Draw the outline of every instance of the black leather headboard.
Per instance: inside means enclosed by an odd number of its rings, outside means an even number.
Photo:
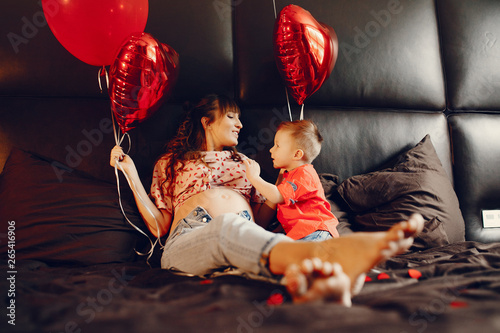
[[[440,0],[436,1],[439,15],[441,39],[448,94],[448,109],[453,110],[461,110],[474,112],[478,110],[500,110],[500,53],[500,7],[498,1],[492,0],[468,1]]]
[[[304,116],[316,121],[326,139],[321,154],[314,163],[319,171],[338,174],[341,179],[376,169],[429,134],[447,173],[454,182],[466,220],[468,239],[489,241],[500,239],[499,230],[483,230],[480,218],[481,210],[500,206],[498,195],[498,170],[500,93],[500,3],[496,0],[298,0],[293,3],[306,9],[319,21],[335,28],[340,47],[337,62],[330,77],[317,92],[305,101]],[[244,125],[239,149],[262,162],[265,177],[271,180],[277,175],[270,162],[269,151],[277,122],[289,119],[284,85],[274,62],[272,35],[275,18],[273,1],[263,0],[170,1],[150,0],[146,32],[176,50],[180,56],[180,74],[172,95],[150,120],[130,132],[135,160],[146,183],[151,166],[163,145],[176,129],[184,100],[194,101],[208,93],[224,94],[235,98],[242,108]],[[71,55],[57,40],[44,20],[40,1],[7,0],[0,15],[0,30],[4,35],[0,42],[0,171],[13,145],[72,165],[101,179],[113,181],[114,175],[108,164],[109,152],[114,143],[113,135],[100,127],[111,116],[107,91],[100,93],[97,80],[98,67],[88,65]],[[96,144],[91,143],[86,134],[99,129],[104,137]],[[299,106],[290,99],[293,119],[298,119]],[[276,0],[276,11],[280,11],[290,1]],[[80,147],[80,160],[66,161]],[[90,152],[81,150],[90,142]]]
[[[466,239],[488,242],[500,240],[500,228],[483,228],[482,210],[500,210],[500,141],[499,137],[500,121],[499,115],[487,114],[455,114],[449,117],[453,148],[454,162],[455,188],[466,223]]]
[[[445,92],[439,45],[438,28],[434,1],[342,0],[338,1],[324,0],[315,1],[294,1],[295,4],[307,9],[318,21],[326,23],[335,29],[339,42],[339,56],[331,76],[313,96],[305,101],[306,105],[322,106],[386,108],[432,110],[443,110],[445,106]],[[286,101],[283,85],[276,69],[272,52],[272,34],[274,19],[271,2],[266,0],[244,1],[240,5],[235,7],[235,17],[238,24],[235,27],[236,54],[239,77],[239,92],[242,102],[250,104],[280,104]],[[279,0],[275,2],[278,12],[291,2]]]
[[[13,2],[9,0],[1,14],[0,29],[4,36],[0,40],[0,67],[2,71],[0,78],[0,96],[36,96],[108,98],[100,94],[97,78],[99,67],[89,65],[79,60],[68,52],[57,40],[44,19],[41,1],[18,0]],[[233,80],[232,13],[230,0],[212,2],[208,1],[187,0],[179,2],[156,0],[149,0],[149,13],[145,31],[151,34],[160,41],[169,45],[180,54],[181,72],[170,102],[182,102],[186,99],[196,99],[208,93],[214,92],[233,96],[234,88]],[[52,4],[57,7],[57,0]]]
[[[313,163],[318,171],[337,174],[341,181],[351,176],[369,172],[378,169],[394,157],[418,143],[426,134],[430,134],[433,143],[444,168],[452,181],[452,168],[447,120],[442,112],[399,112],[376,110],[349,109],[339,110],[323,109],[310,107],[305,110],[307,117],[316,123],[324,139],[322,151]],[[242,117],[244,125],[242,132],[245,136],[240,142],[240,150],[262,162],[262,167],[266,174],[275,176],[276,172],[272,166],[269,150],[272,146],[274,133],[280,121],[289,119],[288,108],[266,107],[244,107]],[[298,113],[294,115],[298,120]]]

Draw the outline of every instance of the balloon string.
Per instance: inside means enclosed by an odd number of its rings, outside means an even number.
[[[149,260],[153,254],[155,246],[160,243],[160,249],[164,249],[164,245],[161,242],[160,236],[158,231],[158,236],[154,243],[148,235],[142,230],[129,220],[126,214],[122,204],[118,168],[120,168],[131,188],[136,192],[137,192],[136,184],[129,178],[120,163],[116,158],[115,163],[115,174],[117,183],[117,187],[119,199],[119,203],[122,213],[129,224],[140,233],[147,237],[149,241],[151,246],[150,250],[146,253],[139,252],[135,249],[136,254],[143,256],[148,256],[146,260],[149,265]],[[142,204],[151,215],[154,219],[156,224],[157,229],[159,232],[159,224],[156,218],[153,213],[145,203],[142,197],[137,195]]]
[[[111,109],[111,118],[113,126],[113,131],[115,142],[116,145],[120,145],[121,141],[120,139],[119,141],[119,129],[116,125],[116,120],[114,114],[112,106]],[[129,138],[130,140],[130,137]]]
[[[113,110],[111,108],[111,115],[113,127],[113,131],[115,142],[116,145],[121,146],[121,144],[126,136],[128,137],[129,145],[129,146],[128,150],[126,154],[127,154],[130,152],[131,148],[131,140],[130,136],[128,132],[123,133],[121,137],[120,136],[120,127],[119,129],[116,125],[116,119],[114,116]]]
[[[292,113],[291,112],[291,108],[290,104],[288,91],[286,87],[285,88],[286,97],[287,101],[288,109],[289,113],[290,121],[293,121]]]
[[[291,112],[291,108],[290,104],[288,91],[285,85],[286,100],[287,100],[288,109],[289,113],[290,121],[293,121],[292,113]],[[275,0],[273,0],[274,14],[275,20],[277,19],[277,15],[276,4]]]
[[[137,254],[143,256],[148,256],[146,260],[148,264],[151,257],[153,253],[154,249],[159,242],[161,250],[164,246],[161,242],[159,234],[157,240],[153,243],[149,236],[140,229],[129,220],[124,210],[122,203],[118,170],[119,167],[133,192],[137,193],[137,187],[133,180],[129,178],[118,159],[115,159],[115,173],[117,185],[118,197],[119,204],[123,215],[129,224],[135,229],[148,238],[151,246],[150,250],[146,253],[142,253],[134,249]],[[116,145],[122,146],[121,145],[125,137],[129,138],[128,139],[128,150],[126,154],[130,153],[131,147],[131,138],[128,132],[126,132],[119,138],[118,130],[117,128],[113,119],[113,124]],[[158,231],[159,229],[159,224],[154,214],[146,204],[143,199],[143,198],[138,195],[136,196],[149,213],[154,218],[156,225]],[[114,118],[112,113],[112,118]]]
[[[115,122],[115,118],[113,112],[111,112],[112,121],[113,125],[113,130],[115,142],[116,145],[121,146],[122,143],[125,137],[125,135],[128,139],[128,144],[129,142],[127,154],[130,152],[131,148],[131,138],[128,132],[123,133],[121,137],[119,136],[120,130],[116,125]]]
[[[99,69],[98,74],[98,82],[101,94],[103,91],[101,81],[101,77],[104,76],[106,77],[106,88],[109,89],[109,78],[108,73],[105,67],[106,66],[101,66],[103,67]]]
[[[143,256],[148,256],[146,260],[149,266],[149,260],[153,254],[156,244],[160,243],[160,250],[165,246],[161,242],[159,234],[155,242],[153,243],[149,236],[128,219],[128,218],[123,207],[121,196],[119,175],[118,172],[118,168],[120,168],[128,183],[134,192],[137,192],[137,188],[134,182],[128,177],[120,163],[117,158],[115,161],[115,174],[116,178],[119,203],[122,213],[125,218],[130,225],[140,233],[147,237],[149,241],[151,246],[150,250],[146,253],[139,252],[135,249],[136,254]],[[113,132],[116,145],[121,146],[121,145],[126,135],[128,139],[128,150],[126,154],[130,153],[131,147],[131,138],[128,132],[125,132],[119,139],[119,135],[120,129],[116,125],[116,120],[112,108],[111,109],[111,115],[113,126]],[[153,213],[145,203],[142,197],[137,195],[142,204],[151,215],[154,219],[156,224],[157,230],[160,230],[158,221]],[[99,71],[99,85],[101,86],[100,78],[101,68]],[[109,80],[107,79],[107,83],[109,87]],[[106,74],[106,79],[107,78],[107,71]],[[104,71],[105,69],[103,65]]]
[[[129,138],[129,151],[130,149],[130,137],[127,132],[123,135],[121,139],[119,139],[119,135],[120,129],[116,126],[116,122],[117,122],[113,111],[113,107],[112,105],[110,109],[111,113],[111,118],[113,126],[113,131],[115,142],[116,145],[120,145],[122,141],[125,134],[127,134]],[[106,73],[106,81],[109,89],[109,82],[107,72]],[[99,77],[99,86],[100,84],[100,75]],[[106,70],[104,67],[103,65],[103,69]],[[100,68],[99,72],[99,74],[101,70]]]

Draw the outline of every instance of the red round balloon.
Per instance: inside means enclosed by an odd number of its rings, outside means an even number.
[[[317,91],[329,76],[335,65],[338,53],[338,41],[336,33],[330,26],[319,22],[307,11],[297,5],[288,5],[282,9],[275,22],[273,38],[274,54],[278,70],[292,96],[299,105],[303,104],[304,100]]]
[[[42,6],[48,25],[59,42],[74,56],[88,64],[98,66],[110,65],[113,61],[119,47],[130,34],[143,32],[146,25],[148,14],[148,0],[71,0],[67,1],[51,0],[42,0]]]
[[[173,48],[156,40],[152,35],[144,33],[130,35],[119,49],[117,56],[110,68],[110,75],[109,92],[112,110],[117,122],[123,133],[127,132],[149,117],[159,108],[174,86],[179,72],[179,56]]]

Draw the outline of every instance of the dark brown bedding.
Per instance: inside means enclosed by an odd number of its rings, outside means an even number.
[[[93,265],[85,267],[50,267],[38,261],[18,261],[15,277],[15,326],[8,324],[9,317],[3,316],[1,327],[8,332],[331,332],[473,332],[480,326],[482,332],[500,331],[500,243],[484,244],[473,242],[461,242],[431,249],[402,255],[391,259],[368,274],[367,281],[361,293],[353,299],[353,306],[348,309],[333,303],[293,304],[282,286],[262,281],[251,280],[238,276],[220,276],[212,279],[178,276],[159,268],[150,268],[142,262]],[[9,290],[9,281],[3,277],[1,290]],[[4,312],[9,298],[2,295]],[[8,272],[4,266],[1,271]]]
[[[423,233],[418,236],[411,253],[393,258],[369,273],[364,289],[353,300],[353,308],[347,308],[331,303],[293,304],[282,285],[260,280],[250,280],[242,276],[224,275],[209,279],[179,276],[158,267],[158,250],[151,260],[152,268],[134,254],[133,249],[148,249],[145,237],[136,232],[124,218],[118,205],[116,185],[98,180],[76,171],[68,172],[55,161],[17,149],[12,151],[0,178],[0,214],[4,230],[15,231],[15,274],[5,266],[1,269],[6,275],[1,281],[3,308],[6,312],[0,325],[1,332],[190,332],[409,332],[470,332],[481,326],[481,332],[500,331],[500,243],[485,244],[461,241],[457,236],[463,237],[463,220],[451,184],[444,174],[429,139],[424,138],[421,143],[400,155],[395,164],[385,169],[352,177],[339,184],[335,175],[322,174],[325,191],[335,214],[349,228],[356,230],[377,230],[389,227],[386,222],[405,219],[405,207],[419,207],[428,220]],[[127,215],[135,225],[143,226],[129,193],[123,188],[122,202]],[[410,185],[409,177],[418,181],[418,186],[398,186],[400,178]],[[423,190],[422,180],[429,175],[433,180],[424,184],[436,185]],[[10,253],[6,242],[0,242],[3,257]],[[366,225],[361,221],[375,221],[374,225]],[[381,197],[380,193],[392,194]]]

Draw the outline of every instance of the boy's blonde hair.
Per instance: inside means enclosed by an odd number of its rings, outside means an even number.
[[[277,131],[282,130],[289,131],[290,135],[294,139],[298,149],[300,149],[305,153],[303,158],[307,163],[311,163],[319,154],[321,150],[323,139],[316,125],[312,121],[308,120],[296,120],[294,121],[284,121],[278,126]]]

